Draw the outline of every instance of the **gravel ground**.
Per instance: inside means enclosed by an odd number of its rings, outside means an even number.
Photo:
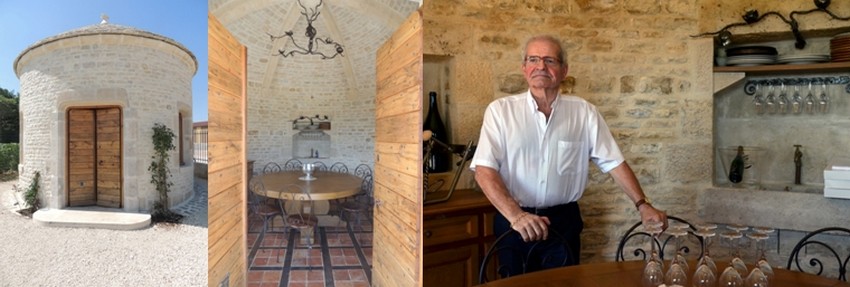
[[[178,225],[157,225],[142,230],[126,231],[74,228],[42,227],[26,217],[17,214],[12,186],[16,181],[0,182],[0,286],[207,286],[207,234],[206,181],[196,179],[195,196],[190,203],[185,203],[175,211],[188,210],[194,211]]]

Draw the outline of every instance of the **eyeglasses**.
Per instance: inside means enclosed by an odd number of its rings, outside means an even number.
[[[548,67],[556,67],[560,66],[561,62],[558,59],[550,57],[528,56],[525,60],[526,63],[531,65],[535,65],[535,66],[542,62]]]

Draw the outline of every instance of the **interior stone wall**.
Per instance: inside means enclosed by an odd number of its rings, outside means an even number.
[[[663,1],[581,0],[557,1],[531,0],[469,1],[424,1],[426,54],[452,57],[448,87],[452,93],[449,101],[454,143],[477,138],[484,109],[491,100],[527,90],[520,68],[522,47],[528,37],[538,34],[551,34],[564,40],[570,69],[563,91],[585,98],[599,108],[648,196],[652,198],[655,206],[672,215],[698,221],[697,197],[712,185],[713,145],[713,39],[689,37],[701,32],[712,31],[738,19],[748,9],[790,11],[812,6],[811,1],[762,1],[700,0]],[[582,262],[612,261],[619,237],[639,219],[632,203],[620,190],[610,177],[594,168],[584,197],[580,200],[585,227],[582,237]],[[814,14],[801,17],[803,30],[841,27]],[[787,27],[768,19],[756,29],[740,31],[749,34],[769,32],[775,34],[787,31]],[[833,11],[848,11],[848,3],[833,3]]]

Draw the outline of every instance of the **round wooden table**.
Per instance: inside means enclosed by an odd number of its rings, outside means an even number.
[[[311,175],[317,179],[310,181],[299,180],[305,174],[301,171],[284,171],[282,172],[270,173],[256,176],[263,184],[267,192],[266,196],[276,198],[287,200],[307,200],[306,196],[300,192],[292,192],[292,190],[286,190],[283,192],[279,189],[289,184],[294,184],[303,188],[310,193],[310,200],[327,200],[338,199],[353,196],[360,192],[362,179],[356,176],[345,173],[327,172],[317,171]]]
[[[626,261],[624,262],[614,262],[583,264],[540,271],[489,282],[480,286],[560,286],[574,286],[585,287],[594,286],[641,287],[641,279],[645,261]],[[824,286],[850,286],[847,282],[837,280],[800,272],[783,269],[779,269],[774,266],[775,277],[770,281],[770,287]],[[717,261],[717,266],[720,273],[725,269],[728,263]],[[689,273],[689,280],[692,275],[693,269]],[[689,262],[691,267],[697,262]]]

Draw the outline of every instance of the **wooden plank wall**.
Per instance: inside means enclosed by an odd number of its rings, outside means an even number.
[[[218,286],[224,281],[228,281],[228,286],[245,286],[247,282],[246,248],[247,220],[245,184],[247,179],[246,146],[246,104],[247,50],[212,15],[208,13],[208,62],[209,156],[208,183],[209,189],[208,244],[208,286]]]
[[[422,221],[421,217],[422,201],[422,94],[423,48],[422,15],[420,10],[410,16],[383,45],[377,52],[376,130],[374,192],[376,202],[374,220],[373,277],[373,286],[422,286]]]

